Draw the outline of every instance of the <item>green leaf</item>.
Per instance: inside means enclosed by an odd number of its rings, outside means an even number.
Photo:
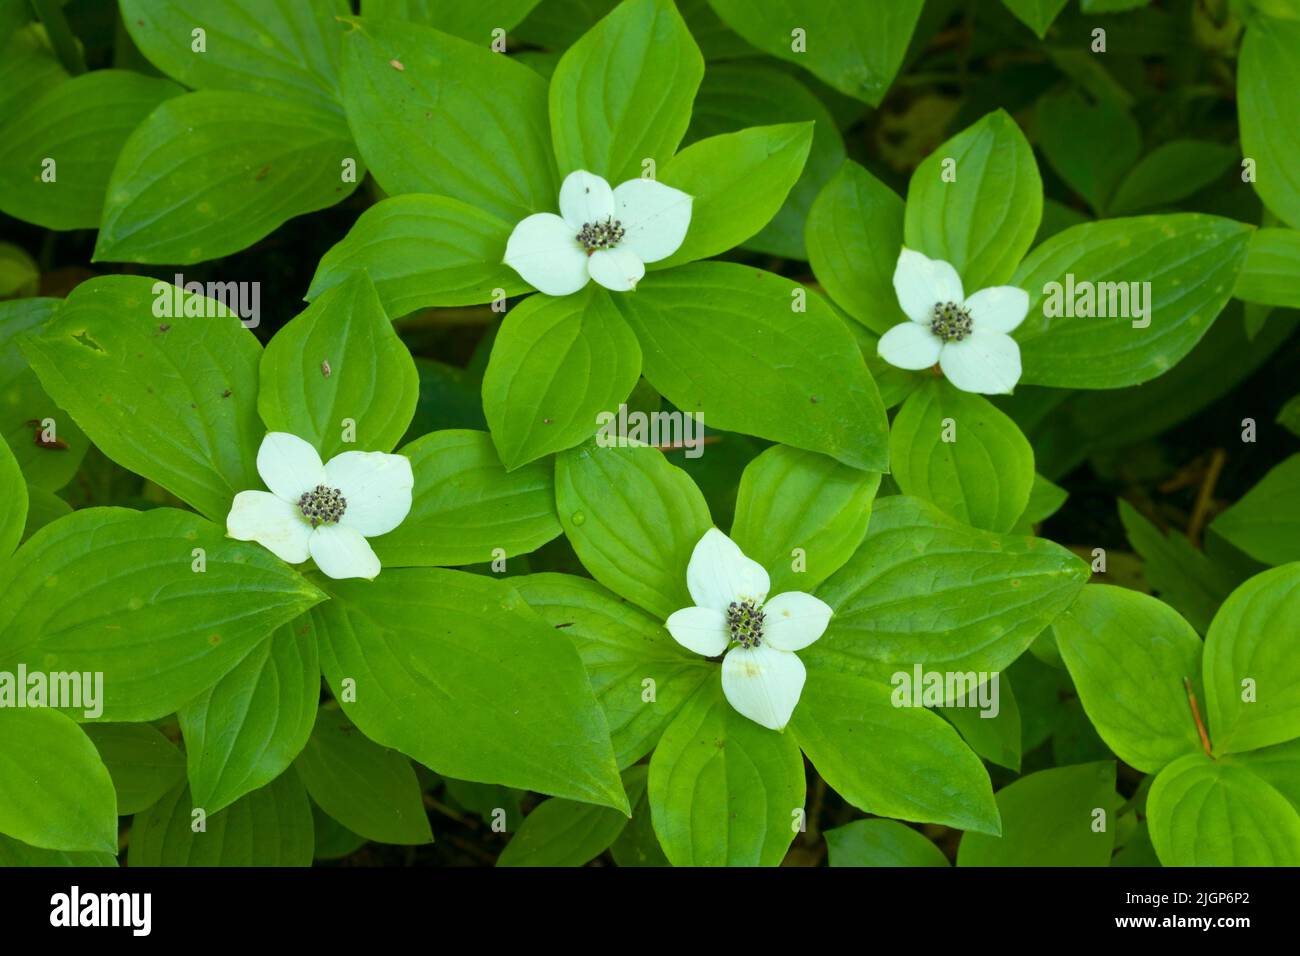
[[[900,706],[892,699],[896,693],[886,684],[823,666],[806,654],[809,676],[792,720],[792,733],[822,778],[848,802],[869,813],[915,821],[940,823],[959,828],[997,834],[1000,828],[989,777],[981,761],[945,720],[921,707]]]
[[[615,412],[635,386],[641,374],[641,348],[607,291],[592,283],[578,294],[557,298],[534,294],[507,313],[495,340],[483,382],[483,406],[496,448],[508,470],[578,444],[596,434],[600,412]]]
[[[0,710],[0,832],[34,846],[51,850],[117,852],[117,803],[112,780],[93,744],[71,719],[49,709],[6,709]]]
[[[79,868],[92,867],[117,867],[115,852],[66,852],[41,849],[0,834],[0,867],[75,867]]]
[[[1233,295],[1245,301],[1265,305],[1300,309],[1300,230],[1266,228],[1257,230],[1251,235],[1246,259],[1237,280]]]
[[[880,474],[857,470],[820,455],[785,446],[773,446],[752,460],[741,476],[731,536],[745,554],[769,570],[771,596],[787,591],[811,592],[850,558],[865,537],[873,501],[880,484]]]
[[[1198,140],[1182,139],[1164,143],[1142,158],[1121,181],[1112,199],[1108,210],[1111,215],[1127,215],[1178,203],[1216,181],[1237,163],[1237,152],[1231,146]]]
[[[257,369],[262,350],[253,334],[212,300],[177,291],[172,285],[139,276],[106,276],[87,281],[74,289],[42,332],[23,339],[22,349],[45,388],[110,459],[161,485],[211,519],[224,521],[235,492],[263,486],[256,470],[256,453],[265,430],[256,413]],[[154,309],[177,300],[190,312],[206,310],[207,315],[155,316]]]
[[[414,414],[420,383],[410,352],[397,336],[366,273],[360,272],[325,293],[276,333],[261,356],[257,407],[268,431],[290,432],[315,446],[324,461],[348,450],[390,452],[402,437]],[[352,425],[354,441],[342,440],[348,423]]]
[[[103,673],[102,713],[89,716],[117,722],[152,720],[170,714],[224,676],[269,632],[323,599],[318,590],[260,546],[228,539],[223,528],[190,513],[163,507],[143,513],[119,508],[90,508],[62,518],[34,535],[0,570],[0,669],[14,670],[21,662],[40,661],[44,670]],[[70,708],[79,720],[90,707]],[[197,572],[199,550],[204,570]]]
[[[1216,611],[1240,580],[1231,570],[1215,562],[1178,532],[1172,530],[1166,535],[1122,499],[1119,503],[1120,518],[1130,542],[1143,560],[1143,577],[1152,590],[1182,615],[1200,634],[1205,634]]]
[[[1036,473],[1032,484],[1028,503],[1011,532],[1028,536],[1032,534],[1034,527],[1053,515],[1063,506],[1068,497],[1068,492],[1064,489]]]
[[[399,450],[411,461],[415,482],[411,512],[397,529],[371,542],[384,567],[462,565],[486,562],[504,556],[526,555],[559,535],[562,530],[555,511],[553,467],[550,462],[537,462],[506,472],[487,433],[467,430],[445,430],[428,434]]]
[[[541,803],[526,817],[520,830],[513,837],[499,857],[496,865],[506,867],[529,866],[533,867],[582,866],[610,848],[629,824],[627,816],[613,809],[559,799],[551,799]],[[633,805],[641,798],[646,789],[647,767],[639,766],[629,769],[624,775],[624,786]]]
[[[335,18],[350,13],[347,0],[314,0],[310,4],[291,0],[220,0],[122,0],[122,20],[137,48],[159,69],[193,89],[239,90],[338,110],[338,65],[341,28]],[[203,29],[204,50],[195,50],[194,29]]]
[[[271,784],[248,795],[218,813],[208,812],[206,808],[193,806],[187,786],[175,788],[152,807],[134,817],[131,832],[128,862],[131,867],[309,867],[313,856],[314,830],[311,807],[305,789],[295,773],[284,773]],[[195,833],[197,812],[202,810],[205,829]]]
[[[1300,454],[1294,454],[1275,466],[1239,500],[1211,523],[1210,528],[1251,557],[1266,564],[1275,565],[1300,560]]]
[[[368,842],[365,838],[354,833],[336,821],[313,803],[312,807],[314,827],[314,856],[316,860],[329,860],[340,859],[350,856]]]
[[[846,162],[818,196],[810,211],[805,236],[809,260],[818,280],[831,298],[852,317],[877,334],[883,334],[903,319],[892,279],[903,242],[904,202],[888,187],[855,162]]]
[[[535,574],[511,579],[512,584],[535,611],[576,646],[609,726],[617,763],[621,768],[630,766],[651,750],[681,707],[714,672],[714,664],[688,651],[670,637],[663,623],[612,594],[596,582],[567,574]]]
[[[507,583],[454,570],[389,568],[373,582],[329,581],[332,600],[311,615],[323,669],[337,698],[355,684],[355,701],[343,700],[344,710],[361,731],[377,743],[401,751],[441,775],[526,789],[628,811],[604,720],[577,652],[563,636],[545,625]]]
[[[969,706],[940,708],[939,712],[951,723],[971,749],[986,760],[1018,772],[1021,765],[1023,736],[1019,709],[1008,674],[1003,672],[991,677],[989,681],[996,681],[992,689],[993,699],[996,710]]]
[[[306,297],[311,300],[345,281],[353,271],[368,271],[388,315],[395,319],[422,308],[481,304],[528,291],[532,288],[502,261],[513,224],[461,201],[444,196],[413,194],[383,200],[365,210],[344,238],[330,248],[321,259]]]
[[[758,233],[778,213],[803,169],[813,140],[812,122],[756,127],[703,139],[681,150],[663,169],[659,180],[694,197],[689,228],[682,246],[668,258],[647,267],[654,270],[713,256],[731,249]]]
[[[1300,173],[1293,158],[1300,152],[1300,130],[1292,120],[1300,108],[1300,21],[1257,17],[1249,25],[1242,43],[1237,76],[1237,91],[1242,156],[1255,161],[1255,190],[1267,208],[1293,228],[1300,228]]]
[[[610,848],[614,861],[621,867],[667,867],[671,865],[663,852],[654,829],[649,800],[648,788],[643,787],[639,799],[633,802],[633,816]],[[630,774],[639,768],[633,768],[625,779],[625,785],[631,787],[635,781]],[[648,771],[648,766],[640,769]]]
[[[347,176],[349,160],[355,168],[355,152],[345,120],[335,112],[303,103],[249,93],[214,90],[183,94],[160,105],[126,139],[109,184],[93,260],[189,264],[224,256],[248,247],[294,217],[331,206],[352,193],[365,170]]]
[[[684,706],[664,734],[650,761],[649,798],[654,828],[664,852],[674,866],[778,866],[797,833],[804,809],[805,785],[803,762],[794,735],[769,730],[738,714],[723,697],[720,680],[711,677]]]
[[[648,611],[656,620],[663,621],[676,610],[693,605],[686,586],[686,571],[693,549],[712,523],[704,497],[686,472],[668,463],[660,451],[647,447],[594,447],[590,445],[558,455],[555,464],[556,503],[562,527],[583,565],[595,579],[615,593]]]
[[[113,781],[116,794],[118,815],[135,814],[151,806],[185,777],[185,755],[154,726],[145,723],[87,724],[83,729],[96,748]]]
[[[1035,477],[1033,449],[1015,422],[982,396],[961,391],[940,380],[932,380],[909,396],[895,417],[890,437],[890,455],[894,479],[903,493],[931,501],[949,515],[966,524],[997,532],[1010,532],[1028,504]]]
[[[362,12],[367,17],[394,19],[426,24],[468,40],[485,44],[494,38],[494,29],[513,30],[529,13],[540,0],[496,0],[491,4],[465,3],[460,0],[362,0]]]
[[[1121,179],[1137,160],[1141,149],[1141,132],[1136,122],[1122,105],[1111,99],[1101,98],[1092,104],[1074,87],[1059,93],[1048,93],[1039,99],[1036,111],[1039,145],[1054,169],[1069,186],[1083,197],[1095,212],[1105,210]],[[1053,18],[1063,2],[1049,13]]]
[[[183,92],[172,82],[119,70],[100,70],[54,85],[29,101],[0,128],[0,211],[54,230],[97,227],[114,162],[132,130],[160,103]]]
[[[1300,740],[1294,740],[1287,743],[1252,751],[1226,755],[1220,758],[1221,762],[1230,765],[1239,765],[1266,782],[1280,793],[1300,812]]]
[[[1163,866],[1300,866],[1300,814],[1277,790],[1248,770],[1228,763],[1211,761],[1202,754],[1190,754],[1169,765],[1156,779],[1146,800],[1150,839]]]
[[[785,202],[770,222],[744,243],[747,249],[799,260],[807,259],[804,237],[807,215],[818,193],[840,168],[846,157],[845,145],[833,114],[794,74],[782,65],[759,57],[729,62],[710,62],[694,104],[685,142],[693,143],[706,137],[765,125],[814,122],[814,131],[807,161]],[[683,14],[709,60],[708,39],[693,20],[693,15],[712,17],[722,42],[731,42],[749,52],[748,46],[713,17],[705,0],[695,0]]]
[[[906,246],[930,257],[950,262],[959,271],[967,296],[983,288],[1006,284],[1032,243],[1042,217],[1043,187],[1031,147],[1014,120],[999,108],[938,147],[917,167],[910,180],[907,197],[904,234]]]
[[[824,637],[801,654],[808,666],[859,674],[887,684],[899,670],[910,671],[918,663],[927,670],[999,672],[1018,657],[1076,596],[1088,578],[1087,565],[1062,547],[1042,539],[1000,535],[959,524],[928,503],[904,495],[877,499],[866,538],[852,559],[816,591],[836,612]]]
[[[1115,816],[1121,801],[1115,791],[1116,767],[1112,760],[1044,770],[1022,777],[999,791],[996,798],[1003,825],[1001,837],[967,832],[960,843],[957,860],[959,866],[1020,866],[1053,867],[1108,866],[1115,843]]]
[[[1204,653],[1204,678],[1210,735],[1216,755],[1252,750],[1300,737],[1300,665],[1292,647],[1296,622],[1300,621],[1300,563],[1294,563],[1255,575],[1235,590],[1224,602],[1208,631]]]
[[[1117,388],[1142,383],[1169,370],[1201,340],[1229,299],[1245,256],[1251,227],[1228,219],[1198,214],[1184,213],[1087,223],[1067,229],[1038,246],[1017,271],[1013,283],[1030,293],[1029,315],[1014,336],[1020,341],[1024,371],[1020,383],[1083,388]]]
[[[878,392],[847,326],[821,298],[783,277],[737,264],[712,262],[691,264],[645,278],[635,294],[613,299],[641,342],[645,376],[662,395],[683,411],[701,413],[708,426],[748,434],[819,452],[857,468],[884,472],[887,467],[887,423]]]
[[[555,152],[561,176],[583,169],[603,177],[614,185],[643,175],[643,162],[649,158],[659,169],[667,165],[686,131],[693,101],[704,72],[703,57],[671,0],[625,0],[569,48],[556,67],[549,86],[549,112]]]
[[[950,865],[942,851],[916,829],[893,820],[883,819],[866,819],[853,822],[824,832],[829,852],[829,865],[833,867],[946,867]]]
[[[360,732],[336,706],[326,706],[319,709],[310,739],[294,765],[313,801],[334,818],[359,835],[378,842],[405,845],[430,843],[433,838],[416,772],[406,757],[373,743]]]
[[[377,183],[390,195],[413,192],[439,194],[458,199],[513,224],[535,211],[554,211],[559,196],[547,125],[546,82],[531,69],[491,50],[486,39],[473,44],[422,25],[395,21],[358,19],[344,39],[343,87],[349,125]]]
[[[4,511],[0,516],[0,560],[7,558],[17,547],[22,538],[27,519],[29,503],[27,485],[18,463],[5,440],[0,437],[0,499],[6,503]]]
[[[57,408],[31,369],[19,346],[22,336],[40,329],[60,305],[60,300],[49,298],[32,298],[9,302],[0,302],[0,437],[6,441],[29,484],[50,491],[63,487],[76,472],[90,442],[68,415]],[[31,422],[41,423],[48,420],[53,423],[55,439],[67,448],[42,446],[36,439],[41,437],[46,425],[37,428]]]
[[[0,80],[0,129],[6,125],[10,117],[47,91],[70,78],[51,49],[45,28],[37,23],[16,29],[10,37],[0,28]],[[9,7],[18,7],[21,15],[30,10],[30,4],[15,0],[8,0]]]
[[[28,504],[26,523],[22,533],[24,541],[46,525],[72,512],[72,507],[64,500],[51,492],[29,484],[26,489]]]
[[[1069,0],[1003,0],[1004,5],[1022,22],[1027,26],[1041,39],[1045,37],[1048,28]]]
[[[195,802],[214,813],[273,781],[285,771],[306,744],[316,718],[321,686],[318,650],[304,618],[279,627],[257,645],[226,675],[179,710],[178,715],[186,745],[189,783]]]
[[[1175,612],[1156,599],[1129,589],[1106,585],[1090,585],[1053,624],[1057,644],[1088,716],[1104,741],[1123,761],[1144,772],[1154,772],[1182,756],[1202,749],[1183,679],[1188,677],[1198,687],[1202,644],[1196,632]]]
[[[901,65],[923,6],[923,0],[901,0],[874,6],[838,2],[800,5],[783,0],[708,0],[723,22],[747,41],[767,53],[805,68],[840,92],[875,106],[879,105]],[[795,29],[802,31],[802,45],[796,45]]]
[[[16,297],[34,296],[38,292],[40,280],[40,269],[34,259],[21,247],[12,243],[0,242],[0,298],[6,299]]]

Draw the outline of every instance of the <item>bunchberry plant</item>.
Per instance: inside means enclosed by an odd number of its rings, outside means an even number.
[[[123,0],[101,4],[0,1],[0,865],[146,867],[386,863],[666,866],[1141,866],[1300,865],[1300,352],[1300,4],[1295,0],[561,0]]]

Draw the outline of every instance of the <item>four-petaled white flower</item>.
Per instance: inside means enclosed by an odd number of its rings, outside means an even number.
[[[892,328],[878,341],[879,356],[896,367],[917,371],[938,364],[949,381],[960,390],[985,394],[1010,393],[1021,376],[1020,346],[1008,334],[1021,324],[1029,309],[1029,296],[1024,290],[1010,286],[988,287],[965,298],[960,277],[954,267],[946,261],[930,259],[914,250],[902,249],[892,281],[901,307],[910,320]]]
[[[833,613],[829,605],[804,592],[786,592],[767,600],[770,581],[765,568],[746,556],[729,537],[715,528],[707,531],[694,548],[687,570],[687,587],[697,606],[678,610],[665,623],[673,638],[689,650],[711,658],[727,652],[722,664],[722,687],[727,700],[741,715],[778,732],[786,726],[800,697],[806,677],[804,665],[794,652],[812,644],[823,634]]]
[[[681,246],[690,223],[692,196],[649,179],[632,179],[612,189],[604,178],[580,169],[566,176],[558,198],[561,215],[537,212],[517,224],[507,242],[504,262],[539,291],[552,296],[564,296],[582,289],[590,279],[613,291],[632,291],[645,272],[644,265],[667,258]]]
[[[343,452],[324,464],[311,444],[289,433],[271,432],[262,441],[257,457],[257,470],[270,491],[242,491],[236,495],[227,519],[228,537],[243,541],[256,541],[290,564],[304,562],[310,556],[322,572],[332,578],[374,578],[382,567],[366,539],[390,532],[405,519],[412,505],[413,472],[405,456],[375,452]]]

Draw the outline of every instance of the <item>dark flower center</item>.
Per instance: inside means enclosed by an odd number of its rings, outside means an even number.
[[[947,302],[934,305],[931,331],[945,342],[960,341],[968,337],[972,329],[972,322],[970,314],[965,308],[952,302]]]
[[[753,600],[748,600],[741,602],[732,602],[725,613],[731,641],[739,642],[744,648],[755,648],[762,642],[765,614]]]
[[[305,518],[315,527],[321,524],[330,524],[337,523],[346,511],[347,503],[339,490],[318,484],[313,490],[303,493],[298,502],[298,507]]]
[[[589,255],[595,251],[610,249],[616,246],[624,236],[626,230],[619,221],[609,217],[602,221],[584,223],[576,238],[579,243],[585,248]]]

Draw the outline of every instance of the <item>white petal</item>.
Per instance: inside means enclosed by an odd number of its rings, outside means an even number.
[[[585,224],[605,220],[614,216],[615,206],[614,194],[606,179],[584,170],[580,170],[569,174],[562,184],[559,201],[561,215],[574,234]]]
[[[968,298],[964,304],[971,315],[972,327],[975,332],[992,332],[1009,333],[1021,324],[1027,315],[1030,299],[1026,290],[1011,286],[999,286],[980,290]]]
[[[515,226],[508,241],[504,261],[538,291],[554,296],[568,295],[581,289],[589,280],[586,251],[577,241],[577,231],[560,217],[551,213],[539,213],[527,217]]]
[[[1009,335],[993,332],[975,332],[962,341],[946,343],[940,356],[941,369],[952,384],[961,390],[983,394],[1010,394],[1021,374],[1021,362],[1018,344]]]
[[[264,546],[283,561],[294,564],[306,561],[309,555],[308,541],[312,529],[295,505],[269,492],[245,491],[236,495],[227,519],[227,532],[229,537],[242,541],[254,541]]]
[[[595,251],[590,256],[588,266],[591,277],[602,286],[613,291],[631,291],[645,274],[645,266],[636,254],[620,246],[613,249]]]
[[[961,280],[954,266],[942,260],[932,260],[918,252],[905,248],[901,251],[893,278],[893,283],[902,310],[912,321],[928,323],[932,319],[933,309],[936,304],[948,302],[963,303],[964,297]]]
[[[690,607],[675,612],[667,619],[666,626],[673,638],[685,648],[707,657],[715,657],[723,653],[730,642],[725,615],[719,609],[703,607]]]
[[[325,466],[326,484],[339,490],[347,504],[339,525],[353,528],[366,537],[382,535],[396,528],[409,513],[412,503],[413,474],[410,462],[405,456],[375,452],[345,452],[331,459]]]
[[[319,526],[311,534],[309,540],[309,551],[318,568],[327,576],[335,579],[358,578],[372,579],[380,573],[381,565],[366,539],[356,529],[340,524]]]
[[[806,677],[805,667],[796,654],[761,645],[751,649],[737,648],[728,653],[722,664],[722,685],[725,697],[737,712],[769,729],[784,730],[799,699]]]
[[[782,651],[797,651],[810,645],[822,636],[833,613],[831,608],[818,598],[803,592],[785,592],[774,597],[763,606],[764,618],[763,644]]]
[[[296,502],[303,493],[322,483],[324,471],[319,455],[311,444],[292,434],[272,431],[265,436],[259,448],[256,463],[258,473],[271,492],[288,502]]]
[[[613,192],[616,207],[615,216],[626,231],[619,245],[633,252],[645,263],[652,263],[668,257],[681,246],[690,224],[693,198],[684,192],[649,179],[634,179],[620,184]]]
[[[943,341],[926,326],[911,321],[898,324],[886,332],[879,341],[877,350],[880,357],[895,367],[911,370],[921,370],[933,366],[939,359]]]
[[[712,528],[704,534],[693,550],[687,571],[687,583],[690,594],[698,606],[724,611],[732,602],[750,600],[760,604],[765,600],[770,584],[768,574],[762,566],[746,556],[734,542],[718,529]]]

